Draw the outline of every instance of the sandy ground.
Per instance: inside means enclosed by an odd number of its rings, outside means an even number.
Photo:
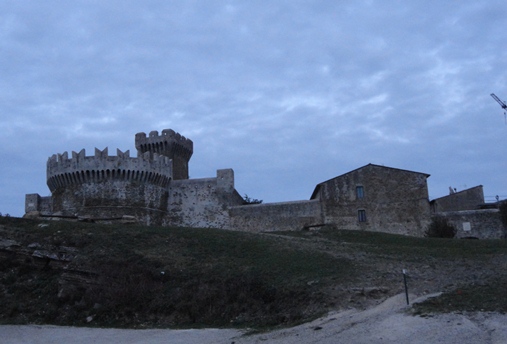
[[[317,343],[321,344],[354,343],[378,343],[401,344],[436,343],[457,344],[478,343],[507,344],[507,315],[493,313],[449,314],[423,318],[405,314],[407,308],[404,293],[388,299],[374,308],[363,311],[352,310],[331,314],[300,326],[254,335],[245,335],[243,331],[228,329],[170,330],[129,330],[84,328],[30,325],[22,326],[0,325],[0,342],[8,344],[85,343],[101,344],[110,343],[153,343],[187,344],[192,343],[215,344],[246,344],[261,343],[280,344]]]

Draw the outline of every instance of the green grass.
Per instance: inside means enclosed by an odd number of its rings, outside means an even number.
[[[507,240],[467,240],[436,238],[421,238],[375,232],[330,229],[326,228],[318,232],[318,237],[337,243],[353,244],[355,248],[378,254],[389,255],[393,256],[397,258],[402,257],[413,260],[422,257],[432,256],[437,258],[450,259],[454,257],[465,258],[478,258],[482,256],[501,254],[507,254]],[[308,232],[296,231],[292,232],[280,232],[277,234],[300,237],[309,237]]]
[[[441,277],[440,261],[452,272],[452,261],[476,269],[477,279],[464,279],[462,284],[453,286],[452,276],[447,284],[451,285],[442,296],[416,307],[416,314],[462,310],[484,310],[506,311],[507,297],[503,295],[507,274],[501,269],[507,265],[501,258],[507,255],[507,240],[469,240],[417,238],[379,233],[340,230],[325,228],[315,232],[300,231],[259,234],[212,229],[153,227],[129,225],[105,225],[65,221],[43,222],[24,219],[0,217],[0,240],[15,240],[20,246],[0,250],[0,323],[41,323],[63,325],[129,327],[175,327],[229,326],[262,328],[279,325],[293,325],[319,316],[331,306],[347,307],[365,299],[353,289],[389,285],[391,293],[399,292],[400,267],[410,265],[422,272],[420,279],[415,276],[411,283],[422,283],[431,278],[429,270]],[[31,257],[35,247],[52,252],[71,251],[74,257],[68,264]],[[66,294],[59,293],[69,275],[64,268],[83,272],[83,276]],[[492,267],[499,258],[502,263],[498,276],[484,275],[482,267]],[[88,324],[87,317],[94,320]]]
[[[413,262],[428,262],[438,271],[440,262],[444,263],[453,262],[458,266],[466,262],[469,266],[471,260],[480,268],[470,271],[470,275],[480,275],[482,263],[484,268],[490,268],[495,258],[507,256],[507,240],[471,240],[428,238],[417,238],[381,233],[325,229],[316,234],[318,238],[343,245],[356,251],[360,250],[376,256],[396,261]],[[507,313],[507,295],[504,290],[507,283],[507,273],[505,259],[501,264],[492,267],[495,273],[484,278],[480,277],[467,283],[454,284],[452,279],[449,280],[449,287],[441,296],[429,299],[422,303],[413,305],[413,314],[425,316],[433,313],[489,311]],[[306,232],[285,232],[284,235],[307,238],[313,234]],[[418,283],[409,279],[409,284]]]
[[[507,279],[504,277],[490,279],[479,284],[465,285],[444,293],[440,296],[435,298],[431,298],[421,303],[415,304],[412,312],[417,315],[425,316],[433,313],[450,312],[494,312],[507,313],[507,301],[505,293],[505,287],[507,284]]]
[[[49,222],[47,227],[39,228],[39,222],[12,218],[0,218],[0,225],[4,226],[2,237],[18,241],[25,250],[31,243],[37,243],[46,249],[56,251],[63,247],[74,247],[78,252],[67,268],[93,272],[98,276],[87,285],[78,286],[69,297],[57,299],[58,283],[62,270],[51,262],[43,268],[35,266],[31,259],[20,262],[9,257],[3,257],[2,279],[7,295],[0,305],[7,311],[0,316],[0,322],[45,322],[70,325],[82,325],[87,316],[94,316],[95,322],[105,326],[253,326],[269,326],[285,323],[294,323],[317,316],[322,310],[316,305],[323,302],[322,295],[308,282],[335,278],[348,279],[353,275],[353,263],[347,260],[335,258],[326,253],[281,246],[277,241],[268,236],[214,229],[174,228],[91,224],[72,222]],[[27,297],[27,290],[34,290],[41,298],[20,304],[16,301]],[[41,318],[34,308],[49,309],[49,314]],[[27,279],[17,276],[22,269],[30,270]],[[43,288],[37,281],[45,280],[52,288]],[[21,289],[8,288],[11,284]]]

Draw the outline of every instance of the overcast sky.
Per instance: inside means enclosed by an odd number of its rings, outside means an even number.
[[[507,127],[502,109],[489,94],[507,101],[507,4],[506,0],[470,1],[379,1],[298,1],[153,0],[135,1],[40,1],[4,0],[0,2],[0,192],[0,212],[20,217],[24,212],[24,198],[27,193],[51,194],[46,185],[46,161],[53,154],[86,149],[87,155],[93,155],[93,149],[109,147],[110,154],[129,149],[135,157],[134,134],[171,128],[194,141],[194,154],[190,162],[190,178],[215,177],[217,169],[234,168],[238,193],[269,202],[309,199],[316,184],[370,163],[427,173],[430,199],[448,195],[450,185],[460,190],[483,184],[486,200],[493,201],[496,194],[507,199],[506,159]]]

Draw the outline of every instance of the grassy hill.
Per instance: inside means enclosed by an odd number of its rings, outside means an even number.
[[[214,326],[257,327],[296,324],[316,317],[330,310],[367,307],[403,290],[402,268],[408,271],[410,292],[418,294],[446,291],[442,297],[418,306],[415,311],[420,314],[436,311],[477,310],[506,311],[507,305],[503,287],[507,281],[507,241],[430,239],[324,228],[314,232],[281,232],[257,234],[211,229],[141,227],[133,225],[106,225],[72,222],[43,222],[25,219],[0,217],[0,323],[20,324],[27,323],[91,326],[136,327],[193,327]]]

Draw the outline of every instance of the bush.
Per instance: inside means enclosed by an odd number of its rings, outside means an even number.
[[[246,193],[243,199],[243,205],[261,204],[264,201],[257,199],[253,199],[249,197]]]
[[[428,228],[425,232],[425,237],[444,238],[454,238],[457,232],[456,228],[451,224],[445,218],[441,217],[434,217]]]

